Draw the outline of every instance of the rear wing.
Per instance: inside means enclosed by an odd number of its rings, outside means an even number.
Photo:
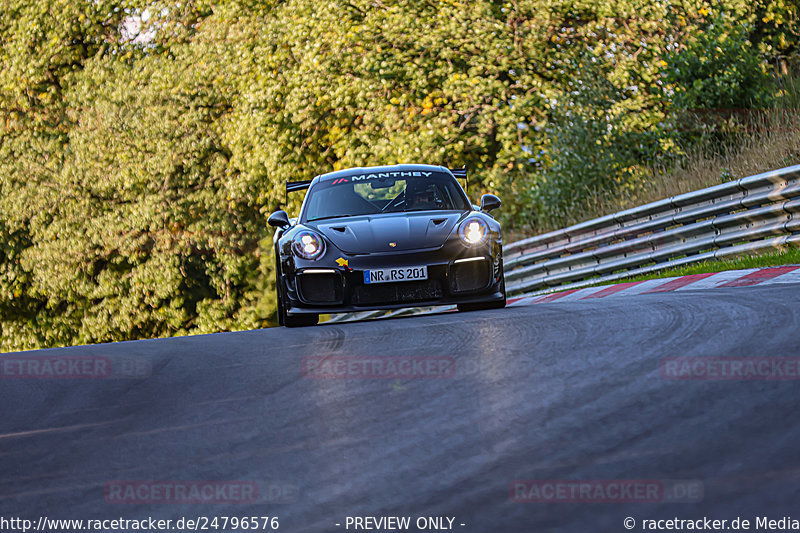
[[[285,184],[284,205],[288,205],[288,193],[303,190],[308,189],[312,181],[313,180],[303,180],[292,182],[286,181]]]
[[[455,178],[460,179],[465,179],[465,192],[468,192],[468,178],[467,173],[466,166],[458,169],[449,169]]]
[[[286,193],[302,190],[308,189],[312,180],[304,180],[300,181],[292,182],[286,181]]]

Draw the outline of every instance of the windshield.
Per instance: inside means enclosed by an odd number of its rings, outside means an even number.
[[[453,177],[442,173],[424,173],[428,176],[402,176],[412,172],[395,172],[360,175],[319,182],[309,191],[304,214],[304,221],[311,221],[336,217],[412,211],[443,210],[468,210],[469,205],[459,185]],[[403,177],[388,177],[392,174]]]

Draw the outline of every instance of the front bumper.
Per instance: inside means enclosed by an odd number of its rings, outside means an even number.
[[[501,301],[504,297],[501,285],[502,274],[501,245],[495,241],[476,249],[469,249],[460,245],[433,250],[348,256],[342,255],[340,263],[334,266],[309,263],[292,265],[291,273],[284,278],[288,314],[330,313],[436,305]],[[409,281],[365,284],[363,271],[378,268],[415,267],[427,265],[428,279],[423,281]]]

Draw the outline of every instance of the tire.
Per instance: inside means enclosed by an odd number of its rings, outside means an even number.
[[[278,287],[277,309],[279,326],[292,327],[300,327],[313,326],[318,324],[319,318],[319,314],[307,314],[291,315],[287,314],[285,304],[282,287],[282,285]]]
[[[284,304],[280,288],[277,291],[277,314],[278,322],[279,326],[286,326],[286,316]]]
[[[276,283],[277,305],[277,315],[279,326],[292,327],[304,327],[317,325],[319,321],[319,314],[288,315],[286,309],[286,303],[284,292],[284,285],[280,275],[279,264],[276,255]]]
[[[481,310],[498,309],[504,308],[506,305],[506,296],[504,274],[501,281],[500,289],[503,295],[503,299],[499,301],[457,304],[458,312],[465,312]]]
[[[275,263],[276,283],[277,317],[279,326],[285,326],[286,318],[285,306],[282,289],[283,285],[280,273],[280,264],[278,258],[277,252],[276,250]]]

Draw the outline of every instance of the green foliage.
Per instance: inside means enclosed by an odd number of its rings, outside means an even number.
[[[624,189],[642,179],[646,165],[678,153],[676,108],[764,105],[770,95],[763,77],[774,60],[789,65],[797,50],[797,7],[793,2],[672,0],[543,0],[493,1],[251,0],[170,2],[162,0],[0,0],[0,350],[6,350],[261,327],[274,324],[272,244],[266,216],[279,207],[296,213],[302,197],[294,193],[285,205],[284,182],[350,166],[416,162],[469,166],[471,196],[502,190],[504,223],[510,228],[541,228],[576,219],[593,196]]]
[[[515,214],[529,220],[534,228],[545,225],[562,226],[574,221],[592,200],[608,191],[620,190],[631,184],[637,178],[638,166],[642,161],[654,161],[668,152],[669,134],[657,126],[642,127],[633,121],[629,111],[623,105],[631,96],[628,90],[615,87],[608,74],[590,60],[583,60],[577,76],[566,84],[572,89],[550,107],[550,118],[544,132],[549,144],[531,159],[540,169],[528,179],[514,204],[520,206],[520,213]],[[639,109],[638,113],[646,113],[648,109]]]
[[[749,39],[752,26],[742,21],[733,20],[721,13],[706,24],[681,47],[666,56],[665,78],[675,92],[671,102],[675,108],[693,110],[699,109],[714,110],[764,108],[770,103],[773,90],[770,83],[770,75],[758,50]]]
[[[25,265],[25,255],[38,245],[39,232],[53,221],[52,208],[62,200],[55,178],[62,170],[69,146],[68,135],[73,122],[65,96],[79,80],[84,65],[93,58],[114,53],[116,38],[124,13],[124,2],[101,0],[89,3],[64,1],[34,2],[4,0],[0,5],[0,88],[0,243],[0,322],[3,350],[68,343],[73,341],[71,333],[86,311],[81,302],[71,300],[66,292],[46,293],[37,288],[35,265]]]
[[[764,55],[772,61],[781,64],[783,68],[800,54],[800,5],[794,0],[757,0],[752,7],[752,20],[755,28],[750,38],[757,44]]]

